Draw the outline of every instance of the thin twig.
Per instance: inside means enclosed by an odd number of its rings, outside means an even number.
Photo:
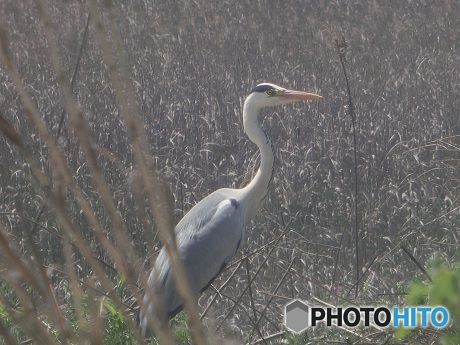
[[[296,257],[294,257],[289,265],[280,281],[277,285],[274,290],[273,295],[276,295],[277,292],[281,286],[288,275],[296,259]],[[254,331],[258,326],[262,318],[265,314],[266,311],[270,305],[274,298],[274,296],[273,296],[271,297],[270,297],[264,308],[253,329],[251,333],[251,337],[254,332]]]
[[[344,237],[342,233],[339,244],[339,246],[337,249],[336,256],[334,262],[334,269],[332,279],[331,286],[334,286],[335,284],[336,274],[337,272],[339,259],[340,253],[342,246],[343,239]]]
[[[280,236],[274,241],[272,246],[266,257],[264,259],[246,287],[243,290],[238,299],[237,302],[239,302],[244,295],[248,289],[250,284],[252,284],[252,283],[261,271],[267,261],[271,256],[271,255],[276,248],[276,246],[283,237],[288,231],[290,229],[290,225],[292,221],[293,220],[290,220],[283,231],[281,236]],[[220,329],[228,317],[231,315],[237,304],[234,304],[230,310],[223,319],[219,325],[216,329],[216,332]]]
[[[348,112],[351,118],[352,123],[354,158],[354,178],[355,182],[354,189],[354,204],[355,228],[354,226],[355,234],[356,270],[356,281],[359,281],[360,275],[360,265],[359,242],[359,224],[358,197],[359,193],[358,182],[358,166],[357,149],[356,126],[354,107],[346,66],[346,52],[348,45],[348,43],[342,33],[337,33],[334,39],[338,51],[343,73],[345,79],[348,98]],[[355,299],[357,298],[360,285],[356,284]]]
[[[230,282],[235,276],[237,272],[243,264],[245,260],[240,260],[238,265],[231,274],[229,278],[217,289],[215,294],[204,310],[201,316],[202,320],[206,315],[209,309],[214,303],[217,299],[221,292]]]
[[[433,281],[431,277],[427,271],[425,269],[415,258],[402,244],[400,247],[409,257],[416,265],[422,272],[427,278],[430,282],[434,282]]]
[[[246,273],[248,284],[248,290],[250,301],[251,308],[253,312],[254,318],[254,322],[256,322],[257,318],[257,312],[254,301],[252,291],[252,286],[248,283],[251,281],[250,277],[250,269],[249,258],[246,258],[245,263],[246,261]],[[255,323],[255,328],[259,336],[263,339],[263,336],[258,326],[258,323]]]
[[[270,335],[265,336],[261,339],[259,339],[252,343],[254,345],[264,343],[267,341],[269,341],[282,337],[284,337],[286,333],[285,331],[281,331]]]
[[[363,273],[360,277],[355,283],[348,291],[348,294],[354,287],[356,291],[356,285],[359,285],[361,281],[368,276],[368,273],[371,268],[374,264],[374,263],[378,262],[378,261],[382,255],[382,253],[377,253],[379,254],[376,254]]]
[[[73,89],[75,82],[77,73],[79,69],[84,46],[87,41],[89,24],[90,22],[90,14],[88,13],[87,19],[83,35],[78,54],[76,62],[70,80],[70,87],[73,91]],[[61,132],[65,119],[66,110],[64,109],[61,114],[57,132],[56,137],[56,139],[59,139]]]

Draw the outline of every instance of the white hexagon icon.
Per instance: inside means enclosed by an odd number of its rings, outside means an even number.
[[[308,305],[300,300],[295,300],[285,305],[285,325],[287,329],[295,333],[300,333],[306,330],[309,326],[308,319]]]

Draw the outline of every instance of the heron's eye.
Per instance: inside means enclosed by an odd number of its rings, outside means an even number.
[[[275,90],[271,89],[269,90],[266,91],[266,92],[268,96],[274,96],[276,94]]]

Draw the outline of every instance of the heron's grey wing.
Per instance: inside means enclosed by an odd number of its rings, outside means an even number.
[[[188,276],[192,291],[197,295],[208,286],[225,265],[230,261],[237,251],[243,236],[244,225],[240,207],[235,199],[217,192],[213,193],[199,203],[186,214],[176,227],[176,231],[178,250]],[[177,293],[174,280],[172,276],[171,267],[164,247],[156,260],[154,269],[148,279],[151,286],[157,285],[162,287],[162,296],[168,316],[173,317],[180,309],[182,303]],[[155,278],[155,271],[158,275],[158,284],[154,284]]]
[[[191,287],[195,293],[198,293],[208,286],[213,279],[219,274],[222,269],[233,257],[237,251],[243,236],[243,219],[240,206],[236,200],[232,198],[227,198],[220,202],[214,210],[208,210],[214,213],[208,221],[199,228],[186,229],[178,234],[178,244],[179,252],[189,276]]]

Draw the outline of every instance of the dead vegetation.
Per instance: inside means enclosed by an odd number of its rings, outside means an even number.
[[[167,235],[169,213],[175,222],[200,199],[219,187],[241,187],[249,181],[258,165],[257,149],[246,138],[241,126],[242,100],[254,84],[264,81],[320,93],[325,101],[307,106],[292,106],[265,112],[262,120],[277,146],[277,170],[267,204],[247,230],[246,250],[200,300],[200,310],[210,333],[248,343],[279,334],[266,342],[283,342],[283,306],[292,298],[335,305],[404,305],[404,292],[410,281],[427,278],[402,247],[423,267],[435,255],[452,265],[458,258],[459,239],[460,167],[460,68],[459,47],[460,7],[455,1],[438,1],[435,7],[416,2],[380,3],[375,1],[283,2],[238,0],[234,2],[180,1],[61,1],[36,4],[6,0],[0,4],[2,62],[0,70],[0,186],[1,260],[0,333],[9,345],[31,340],[35,343],[100,343],[109,340],[102,331],[108,300],[123,315],[129,329],[134,329],[131,305],[161,243],[158,234]],[[360,344],[389,342],[393,330],[327,330],[321,328],[308,332],[308,339]],[[348,96],[334,38],[338,31],[348,40],[347,68],[356,119],[356,170],[351,117],[347,113]],[[435,341],[437,334],[423,334],[424,340]],[[355,175],[359,185],[356,199]],[[165,344],[174,342],[167,334]]]

